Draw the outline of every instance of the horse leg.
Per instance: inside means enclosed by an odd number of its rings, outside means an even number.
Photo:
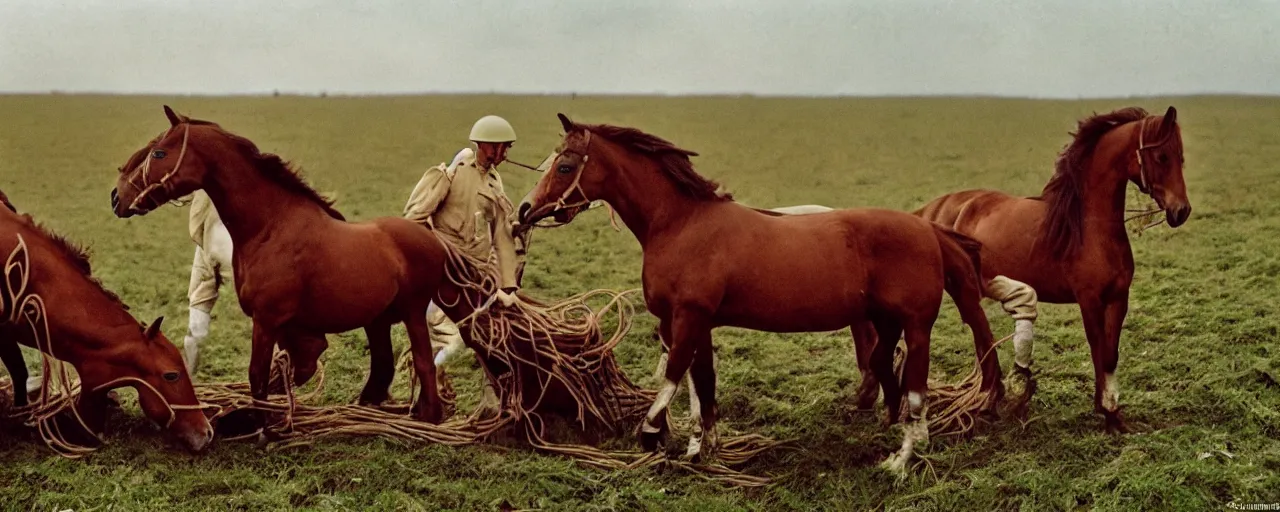
[[[264,400],[268,399],[273,350],[279,338],[276,332],[259,321],[253,320],[252,345],[249,364],[249,379],[251,396],[256,400]],[[265,416],[259,409],[251,412],[257,426],[265,427]]]
[[[78,399],[74,407],[74,411],[70,414],[64,413],[56,416],[55,423],[60,433],[72,443],[79,445],[100,445],[99,435],[103,432],[108,408],[111,402],[106,391],[84,393]]]
[[[915,320],[909,322],[905,332],[905,337],[908,349],[902,377],[902,383],[907,392],[907,420],[904,426],[904,436],[902,448],[883,463],[887,469],[900,475],[905,473],[906,464],[912,456],[916,445],[927,443],[929,438],[927,415],[927,383],[929,364],[930,333],[932,328],[931,322]]]
[[[383,403],[389,398],[391,385],[394,377],[394,358],[391,337],[391,323],[385,319],[380,318],[365,328],[370,354],[370,371],[365,385],[357,402],[362,405],[379,405]],[[425,319],[420,317],[421,321],[425,324]],[[428,344],[427,350],[431,351]],[[432,377],[434,379],[434,371]]]
[[[868,321],[862,321],[852,324],[851,329],[857,363],[862,378],[857,396],[857,410],[870,410],[874,408],[875,402],[879,395],[878,382],[871,365],[872,355],[877,342],[877,336],[874,325]]]
[[[13,407],[23,407],[29,403],[29,399],[26,385],[29,375],[25,363],[21,348],[15,340],[5,339],[0,339],[0,358],[10,375],[13,391]]]
[[[1098,297],[1080,297],[1079,304],[1095,371],[1095,412],[1104,414],[1104,425],[1107,431],[1113,433],[1127,433],[1125,425],[1119,417],[1118,406],[1118,392],[1115,387],[1116,348],[1108,338],[1107,323],[1108,317],[1107,305]]]
[[[412,406],[413,418],[435,424],[441,423],[443,417],[443,406],[439,393],[436,372],[436,368],[432,355],[430,328],[425,317],[425,311],[421,310],[410,314],[405,320],[405,325],[410,339],[413,362],[420,386],[420,392],[418,402]]]
[[[328,346],[327,339],[324,334],[298,333],[292,336],[286,349],[290,357],[290,363],[293,369],[293,386],[301,386],[310,380],[318,370],[318,360]]]
[[[695,352],[691,369],[688,373],[689,391],[692,431],[685,455],[686,459],[692,460],[705,454],[713,454],[718,447],[718,434],[716,427],[718,412],[716,397],[717,376],[714,350],[709,346],[700,346]]]
[[[1128,306],[1128,292],[1127,288],[1114,296],[1105,306],[1105,326],[1106,330],[1100,357],[1104,373],[1102,394],[1100,400],[1108,431],[1127,433],[1130,431],[1120,412],[1118,382],[1115,374],[1118,367],[1119,345],[1122,329]]]
[[[668,426],[666,418],[667,409],[684,375],[690,367],[696,350],[703,346],[710,350],[710,328],[703,319],[690,312],[677,310],[673,316],[671,332],[673,336],[665,374],[665,379],[641,427],[640,440],[642,447],[649,451],[656,450],[668,434]],[[706,399],[714,399],[714,397],[700,397]]]
[[[665,321],[660,320],[654,329],[652,337],[661,343],[661,350],[658,362],[655,367],[654,379],[664,378],[668,361],[671,341],[670,323]]]
[[[874,321],[878,338],[871,355],[870,365],[881,387],[888,416],[887,424],[891,425],[897,422],[901,412],[901,390],[897,379],[894,373],[894,353],[903,328],[894,320],[881,318]]]

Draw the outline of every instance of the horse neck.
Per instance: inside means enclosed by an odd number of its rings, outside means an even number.
[[[637,158],[616,147],[602,145],[602,150],[596,153],[601,160],[601,166],[610,170],[607,180],[609,185],[602,188],[593,199],[603,200],[610,205],[637,239],[643,248],[652,240],[677,226],[697,208],[700,202],[680,192],[675,184],[665,176],[657,163],[647,158]]]
[[[57,249],[29,247],[32,267],[40,266],[40,275],[48,276],[33,284],[29,291],[41,297],[48,323],[48,339],[39,342],[47,342],[53,356],[78,368],[89,362],[111,363],[112,354],[126,353],[119,350],[121,344],[139,338],[140,330],[137,320],[125,309],[124,305],[106,294],[102,289],[69,263],[38,263],[56,261],[64,258]]]
[[[285,188],[263,174],[252,158],[232,150],[222,152],[226,155],[207,171],[203,186],[237,249],[277,227],[288,224],[289,218],[328,217],[321,206]]]
[[[1082,179],[1081,213],[1084,217],[1084,229],[1103,227],[1114,230],[1117,225],[1123,230],[1125,204],[1130,158],[1137,146],[1136,122],[1116,128],[1102,137],[1090,158],[1086,172]]]

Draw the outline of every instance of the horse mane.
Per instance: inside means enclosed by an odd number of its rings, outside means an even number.
[[[632,151],[649,157],[657,162],[666,175],[682,193],[699,200],[720,201],[733,201],[733,195],[723,190],[720,184],[702,176],[695,171],[689,157],[699,155],[695,152],[683,149],[662,138],[631,128],[600,124],[577,124],[578,128],[587,130]]]
[[[262,153],[252,141],[229,132],[216,123],[209,121],[193,119],[184,120],[193,125],[210,126],[229,139],[250,157],[258,171],[270,180],[289,191],[296,193],[318,204],[332,218],[345,221],[345,217],[333,207],[334,200],[325,197],[309,185],[300,175],[301,171],[277,155],[270,153]]]
[[[17,210],[15,206],[11,203],[7,196],[1,189],[0,191],[0,202],[8,209],[12,212],[16,214]]]
[[[71,241],[64,236],[53,232],[48,227],[31,221],[31,226],[40,234],[47,238],[58,251],[71,262],[73,267],[79,271],[81,275],[112,301],[127,311],[129,308],[116,293],[111,291],[104,287],[100,280],[93,276],[89,253],[85,248]]]
[[[1115,127],[1148,117],[1148,111],[1137,107],[1129,107],[1102,114],[1096,114],[1078,122],[1077,131],[1071,134],[1075,139],[1063,149],[1055,163],[1055,172],[1044,188],[1041,196],[1037,198],[1046,202],[1048,209],[1040,239],[1057,259],[1061,260],[1074,254],[1080,247],[1083,228],[1082,198],[1084,193],[1082,176],[1087,169],[1088,162],[1101,138]]]

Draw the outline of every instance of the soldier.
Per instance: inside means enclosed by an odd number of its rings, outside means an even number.
[[[476,147],[461,149],[447,166],[442,163],[427,170],[411,194],[404,211],[404,218],[429,226],[459,249],[468,255],[496,266],[499,279],[496,301],[508,308],[517,301],[517,271],[520,266],[516,253],[517,245],[512,233],[513,206],[506,194],[497,167],[503,161],[517,136],[510,124],[501,117],[490,115],[475,121],[469,137]],[[433,336],[444,341],[446,346],[436,356],[438,366],[464,346],[456,327],[433,302],[428,311],[428,319],[432,326]],[[492,389],[486,385],[486,394],[493,393]]]
[[[190,373],[194,374],[198,364],[199,344],[208,336],[212,311],[219,297],[220,287],[232,265],[233,244],[229,234],[207,194],[202,189],[193,193],[189,216],[189,233],[196,246],[192,265],[188,295],[189,303],[188,333],[184,338],[183,356]]]

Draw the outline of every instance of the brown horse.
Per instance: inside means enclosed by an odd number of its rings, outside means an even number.
[[[179,351],[160,331],[162,317],[146,327],[130,315],[121,300],[92,277],[89,259],[83,251],[34,222],[29,215],[19,215],[4,196],[0,195],[6,208],[0,208],[0,262],[14,254],[20,242],[25,245],[25,257],[14,257],[24,264],[27,277],[25,288],[16,268],[4,268],[4,284],[0,286],[0,312],[0,348],[17,353],[17,363],[22,365],[18,343],[42,350],[48,355],[72,365],[80,380],[82,391],[74,411],[95,436],[102,431],[109,399],[107,393],[115,387],[133,386],[137,391],[140,406],[149,418],[165,427],[193,451],[203,450],[213,438],[213,431],[200,406]],[[39,297],[43,305],[48,329],[33,330],[30,326],[15,322],[14,310],[22,307],[23,297],[14,296],[23,295]],[[19,376],[7,356],[5,362],[14,380],[15,400],[25,404],[27,396],[23,391],[26,371],[23,366]]]
[[[979,358],[988,352],[993,341],[981,304],[976,243],[967,237],[905,213],[870,209],[853,209],[807,215],[772,215],[741,205],[693,170],[689,157],[697,154],[635,129],[614,126],[576,124],[560,114],[565,133],[556,161],[518,208],[523,225],[557,214],[570,220],[595,199],[611,204],[643,248],[643,288],[648,310],[658,317],[662,341],[669,349],[665,381],[642,426],[640,440],[646,449],[654,449],[668,433],[664,413],[682,378],[689,372],[691,409],[696,427],[685,456],[702,454],[704,434],[709,449],[716,447],[716,382],[711,330],[721,325],[773,332],[815,332],[851,327],[855,338],[874,328],[882,339],[897,340],[905,330],[908,353],[901,384],[893,376],[894,343],[877,344],[869,360],[884,392],[890,423],[898,420],[902,399],[900,386],[906,388],[909,420],[902,450],[888,461],[891,468],[901,470],[917,441],[927,439],[926,403],[930,335],[941,305],[944,290],[954,298],[966,323],[972,328]],[[983,390],[991,394],[987,407],[993,407],[1003,389],[996,357],[983,358]]]
[[[395,373],[390,334],[392,325],[403,322],[409,335],[415,370],[420,377],[421,397],[412,412],[416,418],[438,424],[443,415],[425,313],[443,279],[446,249],[431,230],[399,217],[387,217],[351,224],[276,155],[260,153],[253,142],[223,130],[215,123],[182,117],[165,106],[170,128],[131,157],[123,167],[112,195],[112,208],[119,218],[145,214],[162,204],[201,189],[207,192],[230,234],[234,245],[233,270],[238,301],[253,323],[249,377],[252,396],[261,399],[267,397],[272,351],[277,344],[292,356],[297,384],[305,383],[315,372],[317,360],[326,347],[325,334],[364,328],[371,355],[370,373],[358,400],[366,405],[385,402]]]
[[[1104,417],[1107,431],[1128,432],[1118,402],[1117,366],[1119,341],[1134,271],[1134,260],[1124,222],[1126,185],[1131,181],[1157,202],[1170,226],[1178,227],[1188,219],[1191,209],[1184,184],[1182,142],[1175,109],[1171,106],[1163,116],[1151,116],[1139,107],[1122,109],[1080,121],[1074,141],[1059,155],[1055,173],[1039,197],[1021,198],[990,190],[968,190],[938,197],[915,213],[973,237],[983,244],[981,261],[984,281],[1001,275],[1029,284],[1043,302],[1079,304],[1095,371],[1095,407]]]

